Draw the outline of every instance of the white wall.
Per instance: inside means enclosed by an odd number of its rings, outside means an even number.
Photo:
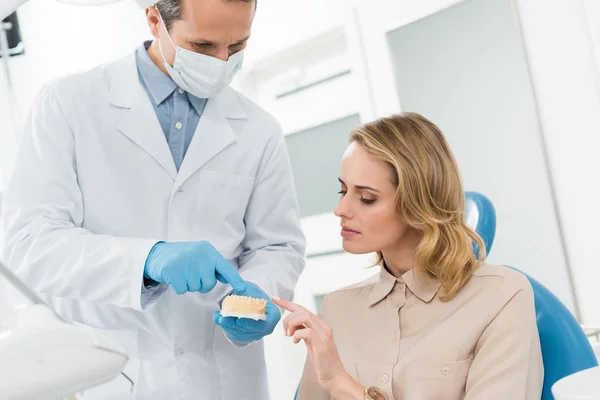
[[[252,32],[252,38],[244,68],[251,66],[253,63],[277,54],[313,37],[318,36],[334,27],[344,23],[347,0],[258,0],[258,9]]]
[[[584,8],[584,16],[589,24],[591,35],[591,40],[592,48],[591,50],[594,54],[596,61],[596,66],[597,72],[600,71],[600,2],[596,0],[584,0],[583,4]]]
[[[575,282],[584,322],[594,324],[600,323],[600,295],[598,291],[600,272],[597,251],[599,239],[600,215],[597,211],[600,200],[600,187],[598,183],[600,136],[600,122],[599,73],[597,61],[600,8],[597,1],[567,0],[555,0],[550,2],[541,0],[518,1],[518,9],[521,19],[543,130],[547,142],[553,179],[558,199],[558,205]],[[586,3],[592,13],[586,16],[584,7]]]
[[[240,76],[239,83],[244,93],[278,118],[286,134],[293,133],[357,113],[358,104],[354,73],[348,73],[352,67],[351,56],[346,41],[345,31],[342,25],[304,39],[276,54],[267,54],[261,58],[246,64]],[[256,46],[254,55],[263,49]],[[311,86],[326,79],[328,80],[315,86]],[[313,101],[316,97],[320,101]]]
[[[537,278],[562,300],[571,310],[575,308],[569,283],[541,140],[541,134],[527,64],[522,49],[522,41],[508,0],[469,0],[388,33],[388,43],[393,56],[400,104],[403,110],[419,112],[432,119],[444,132],[461,168],[464,188],[485,193],[495,205],[497,214],[497,227],[495,244],[488,259],[491,263],[511,265]]]

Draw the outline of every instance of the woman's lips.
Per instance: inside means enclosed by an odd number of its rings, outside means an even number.
[[[342,226],[341,235],[342,237],[346,238],[350,238],[355,236],[359,234],[359,232],[358,232]]]

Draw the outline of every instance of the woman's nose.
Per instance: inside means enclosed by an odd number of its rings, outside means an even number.
[[[337,206],[334,210],[334,215],[335,215],[340,218],[350,218],[350,212],[348,205],[347,196],[342,196],[344,197],[341,197]]]

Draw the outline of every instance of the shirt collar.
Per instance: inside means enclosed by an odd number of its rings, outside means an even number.
[[[149,55],[147,51],[153,41],[146,41],[137,49],[136,56],[137,64],[141,82],[146,86],[153,102],[157,106],[166,100],[178,87],[176,83],[156,65]],[[198,114],[201,115],[207,100],[199,98],[187,92],[186,94],[190,103]]]
[[[202,113],[206,104],[207,100],[207,99],[200,98],[193,95],[188,92],[186,92],[189,101],[192,105],[196,112],[200,115],[202,115]]]
[[[431,302],[437,293],[441,286],[440,282],[437,279],[426,277],[412,269],[403,274],[399,279],[395,277],[382,266],[378,275],[372,288],[369,298],[369,304],[372,306],[384,299],[390,294],[396,281],[403,281],[411,292],[421,300],[427,303]]]

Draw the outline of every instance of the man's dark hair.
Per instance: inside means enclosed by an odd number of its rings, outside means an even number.
[[[155,5],[158,9],[161,15],[166,27],[169,32],[175,22],[183,18],[183,7],[182,0],[159,0]],[[230,1],[255,2],[256,7],[258,0],[224,0],[226,1]]]

